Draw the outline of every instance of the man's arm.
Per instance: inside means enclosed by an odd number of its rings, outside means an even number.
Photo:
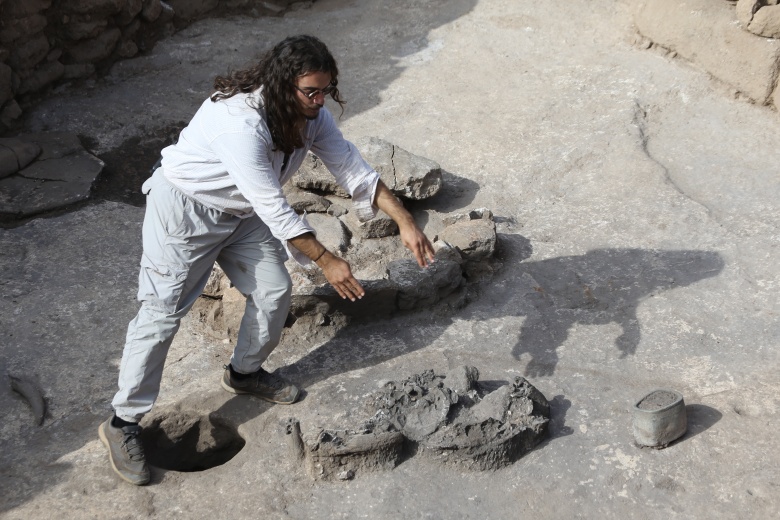
[[[336,290],[342,298],[347,298],[353,301],[366,295],[364,289],[352,274],[350,266],[346,261],[332,254],[320,243],[312,233],[305,233],[289,240],[292,245],[316,263],[322,270],[327,280]],[[432,244],[416,224],[410,214],[380,179],[377,186],[375,200],[376,205],[393,219],[398,225],[402,242],[404,246],[411,250],[420,266],[425,267],[434,261],[434,250]]]
[[[376,190],[375,204],[398,224],[401,241],[414,255],[416,260],[421,267],[425,267],[434,261],[435,250],[429,240],[416,224],[411,215],[383,182],[379,179]]]
[[[360,283],[355,279],[347,262],[328,251],[316,238],[312,233],[305,233],[287,241],[317,264],[322,270],[326,278],[342,298],[353,300],[364,297],[365,292]]]

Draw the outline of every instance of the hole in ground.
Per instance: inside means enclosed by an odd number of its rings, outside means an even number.
[[[177,413],[157,416],[143,429],[141,437],[145,450],[147,462],[153,466],[165,469],[183,472],[204,471],[223,464],[232,459],[245,445],[245,441],[239,434],[236,428],[224,421],[204,416],[182,413]]]

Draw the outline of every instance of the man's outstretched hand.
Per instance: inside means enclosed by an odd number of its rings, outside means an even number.
[[[398,224],[400,236],[403,245],[411,251],[420,267],[425,268],[433,262],[435,252],[431,243],[422,231],[417,225],[412,216],[381,180],[379,180],[377,186],[375,200],[376,205],[387,214]]]
[[[325,252],[322,256],[316,263],[322,270],[327,280],[334,288],[342,298],[354,301],[361,298],[365,295],[365,291],[360,283],[353,276],[349,263],[329,252]]]
[[[412,252],[418,264],[424,268],[434,262],[434,258],[435,252],[431,243],[424,233],[420,230],[418,226],[413,222],[400,227],[400,237],[402,244]]]

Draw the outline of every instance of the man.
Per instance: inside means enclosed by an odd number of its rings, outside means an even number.
[[[147,197],[138,298],[142,307],[129,325],[120,368],[119,389],[113,400],[114,416],[99,426],[99,436],[108,449],[114,471],[131,484],[146,485],[150,477],[139,438],[141,418],[151,410],[158,393],[166,356],[179,324],[204,288],[214,263],[218,262],[235,287],[246,296],[246,308],[230,363],[225,369],[221,384],[228,392],[253,395],[277,404],[293,404],[299,396],[297,386],[260,367],[279,341],[291,300],[291,279],[284,266],[288,250],[299,263],[315,262],[341,297],[354,301],[364,296],[364,289],[352,274],[349,263],[329,252],[316,238],[312,228],[290,208],[280,187],[296,172],[309,150],[316,154],[353,198],[354,211],[362,221],[375,217],[377,206],[397,222],[403,244],[412,251],[421,268],[433,261],[434,249],[412,218],[350,142],[345,140],[324,105],[326,95],[343,107],[338,88],[338,70],[332,55],[321,41],[308,35],[287,38],[264,55],[256,66],[215,78],[215,93],[203,103],[175,145],[163,149],[161,166],[141,188]]]

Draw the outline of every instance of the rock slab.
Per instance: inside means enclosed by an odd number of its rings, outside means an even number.
[[[0,213],[20,217],[24,217],[59,208],[84,200],[89,197],[92,185],[104,167],[104,162],[83,149],[76,135],[61,133],[28,134],[4,141],[17,143],[12,146],[0,147],[0,156],[9,161],[8,171],[10,171],[10,154],[3,155],[4,150],[12,150],[17,163],[17,169],[0,180]],[[35,161],[29,162],[34,155],[38,155]],[[18,168],[26,162],[26,167]],[[40,153],[34,154],[37,149]]]

